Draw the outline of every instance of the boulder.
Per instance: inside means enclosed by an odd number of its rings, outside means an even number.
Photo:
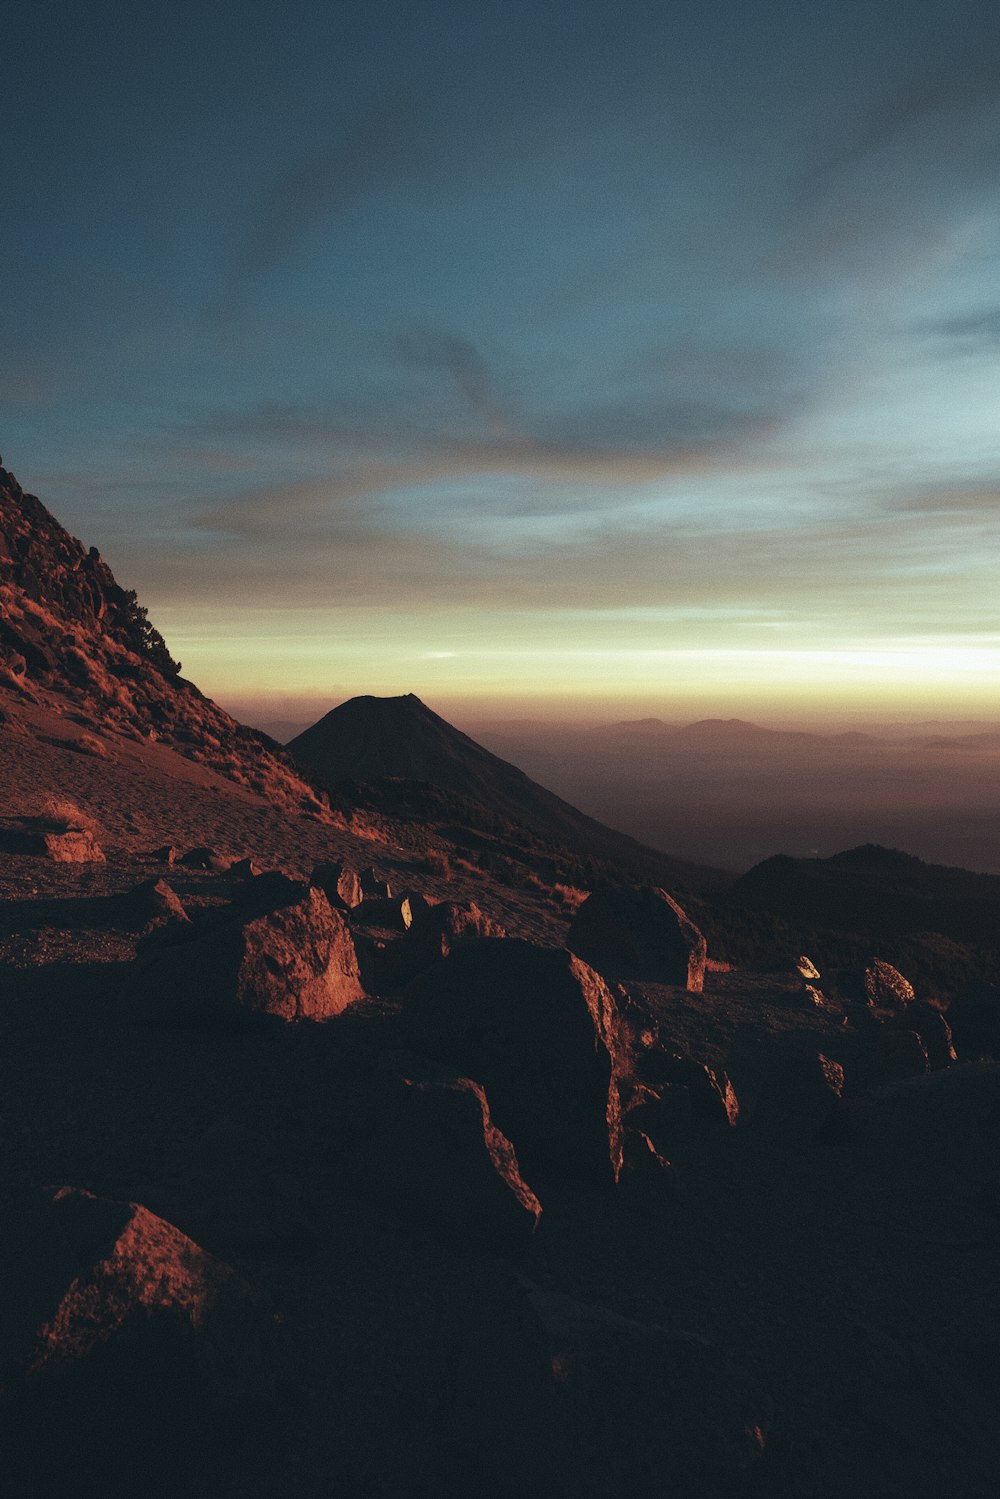
[[[621,1197],[632,1210],[645,1214],[655,1211],[657,1204],[677,1195],[679,1191],[679,1177],[674,1167],[659,1151],[649,1136],[641,1130],[629,1127],[623,1133],[622,1163],[618,1184]]]
[[[865,973],[865,992],[868,1005],[874,1008],[904,1009],[914,1001],[914,991],[908,981],[891,965],[879,959],[875,959]]]
[[[901,1022],[916,1032],[925,1051],[931,1070],[937,1070],[952,1065],[957,1061],[957,1055],[953,1042],[951,1027],[942,1012],[932,1005],[915,1001],[905,1010]]]
[[[145,930],[169,922],[187,923],[188,917],[181,901],[168,883],[161,879],[150,879],[135,887],[119,899],[125,923],[133,929]]]
[[[254,879],[262,873],[262,869],[252,857],[248,856],[233,863],[228,871],[233,877],[241,879]]]
[[[688,1094],[692,1119],[719,1122],[729,1127],[735,1126],[739,1117],[739,1103],[734,1089],[727,1074],[721,1069],[715,1069],[683,1054],[661,1052],[649,1060],[651,1071],[655,1071],[655,1086],[663,1095],[666,1084],[670,1088],[683,1088]]]
[[[762,1085],[754,1115],[754,1123],[784,1124],[788,1121],[799,1121],[816,1137],[833,1139],[840,1116],[840,1103],[844,1090],[844,1069],[840,1064],[817,1050],[802,1054],[786,1056]]]
[[[275,1396],[270,1335],[238,1276],[171,1225],[134,1203],[108,1201],[65,1186],[28,1194],[6,1208],[0,1242],[0,1424],[4,1430],[4,1475],[12,1493],[134,1492],[137,1473],[152,1463],[165,1492],[182,1492],[197,1476],[197,1452],[220,1448],[220,1419],[231,1432],[237,1412],[257,1412]]]
[[[362,899],[390,899],[393,893],[390,884],[379,876],[373,867],[361,872],[359,876]]]
[[[409,1042],[416,1048],[481,1083],[486,1089],[495,1123],[513,1143],[529,1181],[541,1180],[551,1171],[574,1171],[607,1180],[617,1175],[620,1164],[620,1104],[615,1075],[617,1032],[614,1000],[600,976],[565,949],[542,948],[524,940],[484,938],[459,943],[446,958],[418,978],[405,990],[402,1023]]]
[[[152,851],[149,857],[153,860],[171,867],[176,863],[178,856],[177,849],[171,845],[163,845]]]
[[[329,1019],[363,996],[355,949],[344,919],[316,888],[307,888],[304,896],[265,912],[233,910],[220,920],[170,930],[169,940],[150,947],[138,957],[127,986],[131,1002],[142,1018],[170,1023],[204,1024],[245,1021],[269,1015],[285,1020]],[[260,881],[253,881],[246,887],[253,892]]]
[[[895,1026],[881,1026],[866,1037],[864,1046],[849,1076],[852,1092],[866,1091],[920,1076],[929,1070],[928,1056],[920,1037],[914,1031]]]
[[[699,1337],[633,1321],[554,1293],[532,1290],[530,1300],[543,1325],[552,1358],[567,1437],[565,1492],[593,1494],[622,1499],[630,1495],[671,1493],[689,1499],[709,1499],[728,1492],[762,1455],[772,1412],[771,1403],[749,1376],[715,1345]]]
[[[47,858],[60,863],[74,863],[105,862],[105,856],[92,832],[82,830],[69,830],[60,832],[45,832],[37,835],[38,843],[37,851]]]
[[[363,976],[375,992],[389,992],[406,984],[450,952],[459,943],[481,937],[504,937],[504,928],[484,915],[476,905],[451,902],[430,903],[421,896],[408,896],[397,902],[365,901],[355,914],[353,925],[358,923],[358,948]],[[399,937],[377,937],[362,930],[368,925],[367,914],[372,909],[383,918],[387,907],[397,919],[396,931],[401,921],[406,931]]]
[[[977,981],[962,988],[951,1001],[947,1014],[955,1045],[963,1057],[989,1056],[1000,1059],[1000,986],[982,981]]]
[[[541,1204],[521,1176],[514,1147],[493,1122],[484,1089],[477,1083],[419,1057],[389,1054],[379,1074],[377,1131],[361,1153],[359,1163],[363,1185],[395,1223],[415,1232],[443,1239],[447,1244],[495,1251],[517,1247],[530,1240],[541,1214]]]
[[[707,947],[705,939],[676,902],[664,890],[650,887],[612,887],[593,892],[578,908],[569,927],[567,946],[608,978],[645,980],[682,986],[696,992],[703,988]]]
[[[693,1113],[691,1094],[687,1087],[677,1083],[663,1083],[659,1089],[640,1087],[631,1099],[623,1121],[629,1127],[648,1135],[657,1150],[662,1150],[666,1141],[681,1127],[690,1122]]]
[[[360,877],[355,870],[338,861],[330,861],[318,865],[309,877],[309,883],[323,891],[334,908],[348,909],[359,905],[363,897]]]
[[[205,846],[195,846],[180,857],[179,863],[185,867],[211,871],[218,873],[226,872],[231,868],[230,860],[211,847]]]
[[[368,927],[373,927],[388,932],[404,933],[408,928],[409,906],[400,897],[390,898],[366,898],[351,911],[352,924]]]

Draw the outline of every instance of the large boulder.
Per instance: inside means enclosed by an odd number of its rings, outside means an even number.
[[[965,1057],[989,1056],[1000,1059],[1000,986],[982,981],[977,981],[963,987],[952,1000],[946,1015],[958,1050]]]
[[[679,985],[696,992],[703,988],[707,949],[706,940],[677,903],[662,888],[622,886],[596,890],[578,908],[571,923],[566,945],[605,976],[615,979],[632,979]]]
[[[542,948],[524,940],[486,938],[460,943],[446,958],[415,980],[404,993],[403,1028],[413,1046],[484,1085],[496,1125],[512,1141],[529,1180],[543,1179],[552,1171],[578,1171],[607,1180],[618,1174],[621,1157],[620,1103],[616,1081],[617,1025],[613,997],[600,976],[565,949]]]
[[[521,1176],[514,1147],[493,1122],[484,1089],[478,1083],[427,1060],[406,1054],[388,1055],[378,1078],[378,1120],[374,1136],[355,1161],[361,1184],[393,1221],[406,1229],[444,1239],[448,1245],[493,1250],[515,1247],[530,1240],[542,1212],[541,1205]]]
[[[349,909],[359,905],[363,897],[360,877],[355,870],[339,861],[328,861],[315,867],[309,879],[309,883],[321,889],[327,896],[332,906],[338,909]]]
[[[865,990],[867,1002],[872,1008],[900,1010],[906,1009],[914,1000],[914,990],[908,981],[891,964],[876,958],[865,973]]]
[[[12,1493],[129,1492],[142,1468],[151,1463],[164,1481],[164,1464],[179,1484],[199,1476],[184,1469],[199,1447],[220,1447],[219,1422],[231,1423],[236,1410],[258,1410],[275,1395],[269,1333],[236,1274],[170,1225],[136,1204],[108,1201],[70,1187],[37,1191],[5,1205],[0,1250],[0,1425],[4,1430],[4,1475]]]
[[[322,1020],[337,1015],[364,995],[352,938],[344,920],[318,889],[306,887],[299,897],[292,881],[291,902],[267,911],[233,909],[223,920],[170,928],[168,938],[139,955],[127,988],[136,1011],[144,1018],[175,1023],[214,1023],[272,1016],[285,1020]],[[256,893],[259,880],[248,887]]]

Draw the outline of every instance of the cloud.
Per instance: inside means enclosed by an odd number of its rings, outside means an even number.
[[[499,431],[507,426],[507,417],[492,370],[474,344],[468,339],[442,328],[417,327],[398,336],[398,349],[404,364],[412,368],[442,372],[451,380],[470,411],[483,418],[489,426]]]
[[[918,334],[935,336],[948,341],[965,345],[983,345],[992,347],[1000,343],[1000,306],[989,306],[968,313],[920,321],[914,325],[913,331]]]
[[[799,198],[804,205],[822,198],[837,179],[854,171],[893,143],[914,126],[971,109],[1000,97],[1000,34],[978,27],[966,51],[959,42],[953,55],[898,85],[859,118],[855,127],[838,146],[816,157],[799,180]]]

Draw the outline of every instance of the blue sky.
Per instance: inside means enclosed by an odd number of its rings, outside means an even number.
[[[418,691],[436,703],[689,705],[694,710],[987,710],[1000,679],[1000,191],[1000,13],[988,3],[774,3],[237,5],[8,7],[2,164],[0,447],[9,466],[146,601],[186,670],[223,702],[326,703],[353,691]]]

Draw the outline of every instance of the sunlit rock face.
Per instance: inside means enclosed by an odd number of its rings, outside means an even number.
[[[364,995],[353,940],[342,915],[333,910],[322,891],[306,886],[301,897],[259,913],[234,910],[225,920],[178,926],[141,954],[127,987],[135,1012],[145,1019],[170,1024],[207,1024],[248,1022],[266,1016],[289,1020],[322,1020],[338,1014]]]

